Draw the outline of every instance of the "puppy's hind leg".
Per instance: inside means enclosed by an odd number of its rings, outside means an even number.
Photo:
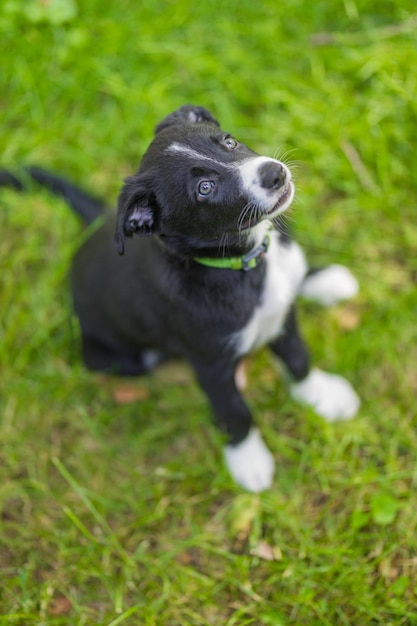
[[[345,420],[354,416],[360,405],[360,401],[356,393],[348,381],[341,376],[325,372],[317,368],[310,368],[310,361],[308,351],[298,332],[295,310],[294,307],[288,315],[282,334],[269,345],[273,352],[285,365],[290,381],[289,388],[291,396],[298,402],[309,406],[319,415],[328,421]]]
[[[330,306],[340,301],[352,298],[358,293],[359,289],[358,281],[348,268],[342,265],[335,264],[318,269],[311,269],[307,274],[303,281],[299,290],[299,295],[308,300],[312,300],[326,306]]]
[[[122,376],[138,376],[146,374],[151,371],[155,367],[165,360],[159,352],[150,350],[134,350],[107,342],[90,334],[82,332],[82,352],[84,362],[88,369],[95,371]]]

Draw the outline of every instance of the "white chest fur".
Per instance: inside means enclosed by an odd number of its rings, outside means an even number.
[[[267,267],[265,282],[260,302],[246,326],[236,334],[235,338],[238,354],[243,355],[269,342],[279,335],[290,307],[296,297],[307,269],[305,257],[300,247],[294,242],[282,244],[276,232],[271,232],[271,240],[269,249],[266,257]]]

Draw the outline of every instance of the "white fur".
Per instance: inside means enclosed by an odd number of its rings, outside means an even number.
[[[263,220],[253,227],[252,227],[248,233],[248,240],[253,247],[259,246],[263,241],[268,233],[271,229],[271,222],[268,220]]]
[[[181,144],[177,142],[173,142],[165,151],[168,153],[172,152],[176,153],[180,153],[190,158],[197,160],[201,160],[209,162],[227,169],[234,169],[237,167],[235,165],[231,165],[217,160],[199,152],[185,145]]]
[[[271,486],[274,472],[274,461],[272,455],[265,444],[257,428],[252,428],[247,436],[242,442],[235,446],[227,445],[224,450],[225,458],[227,466],[235,482],[247,490],[253,492],[259,492],[269,488]]]
[[[266,258],[267,265],[266,278],[260,304],[255,310],[250,320],[243,330],[238,332],[233,339],[236,343],[238,355],[244,355],[256,348],[264,345],[279,335],[289,309],[296,297],[307,268],[305,257],[300,247],[294,242],[282,245],[276,232],[272,231],[270,245]]]
[[[349,382],[342,377],[338,375],[328,373],[316,368],[311,370],[307,377],[300,382],[290,384],[290,394],[296,401],[309,406],[319,415],[330,422],[338,420],[344,420],[352,418],[356,413],[360,405],[360,400]]]
[[[277,204],[281,195],[291,190],[289,197],[279,208],[274,216],[285,211],[292,202],[294,194],[294,188],[291,182],[291,171],[282,163],[272,158],[259,156],[244,160],[238,167],[242,182],[243,187],[245,191],[262,210],[269,211]],[[262,187],[259,175],[259,171],[262,164],[268,162],[280,163],[286,174],[286,185],[278,189],[267,189]]]
[[[302,284],[299,292],[304,298],[316,301],[326,306],[332,305],[342,300],[348,299],[355,296],[359,290],[359,285],[357,280],[347,268],[341,265],[334,264],[307,277]]]

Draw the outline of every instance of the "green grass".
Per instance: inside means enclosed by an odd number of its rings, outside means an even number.
[[[325,0],[206,1],[60,0],[4,0],[0,8],[0,142],[3,166],[37,163],[61,171],[91,190],[115,202],[122,178],[135,169],[159,119],[187,101],[207,106],[233,134],[263,154],[287,153],[297,164],[298,198],[290,217],[295,234],[314,263],[337,261],[348,264],[361,281],[361,294],[354,302],[328,310],[301,305],[303,328],[318,366],[348,376],[364,402],[356,420],[330,426],[291,401],[263,351],[251,359],[248,398],[278,463],[274,488],[259,496],[247,495],[233,485],[222,463],[220,438],[212,425],[207,403],[188,372],[167,370],[132,385],[138,402],[118,404],[119,382],[106,381],[85,371],[80,361],[77,326],[72,317],[66,276],[72,254],[86,233],[64,204],[39,191],[22,197],[3,190],[0,197],[0,329],[0,625],[221,625],[412,625],[417,623],[417,419],[417,342],[416,307],[417,253],[415,143],[417,128],[417,29],[415,1]]]

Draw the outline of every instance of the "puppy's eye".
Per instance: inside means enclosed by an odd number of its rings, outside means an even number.
[[[237,146],[238,145],[236,140],[232,137],[230,136],[226,136],[224,140],[224,143],[227,148],[231,150],[235,149]]]
[[[214,182],[205,180],[206,181],[201,181],[198,186],[198,192],[200,196],[205,197],[209,195],[212,191],[214,188]]]

